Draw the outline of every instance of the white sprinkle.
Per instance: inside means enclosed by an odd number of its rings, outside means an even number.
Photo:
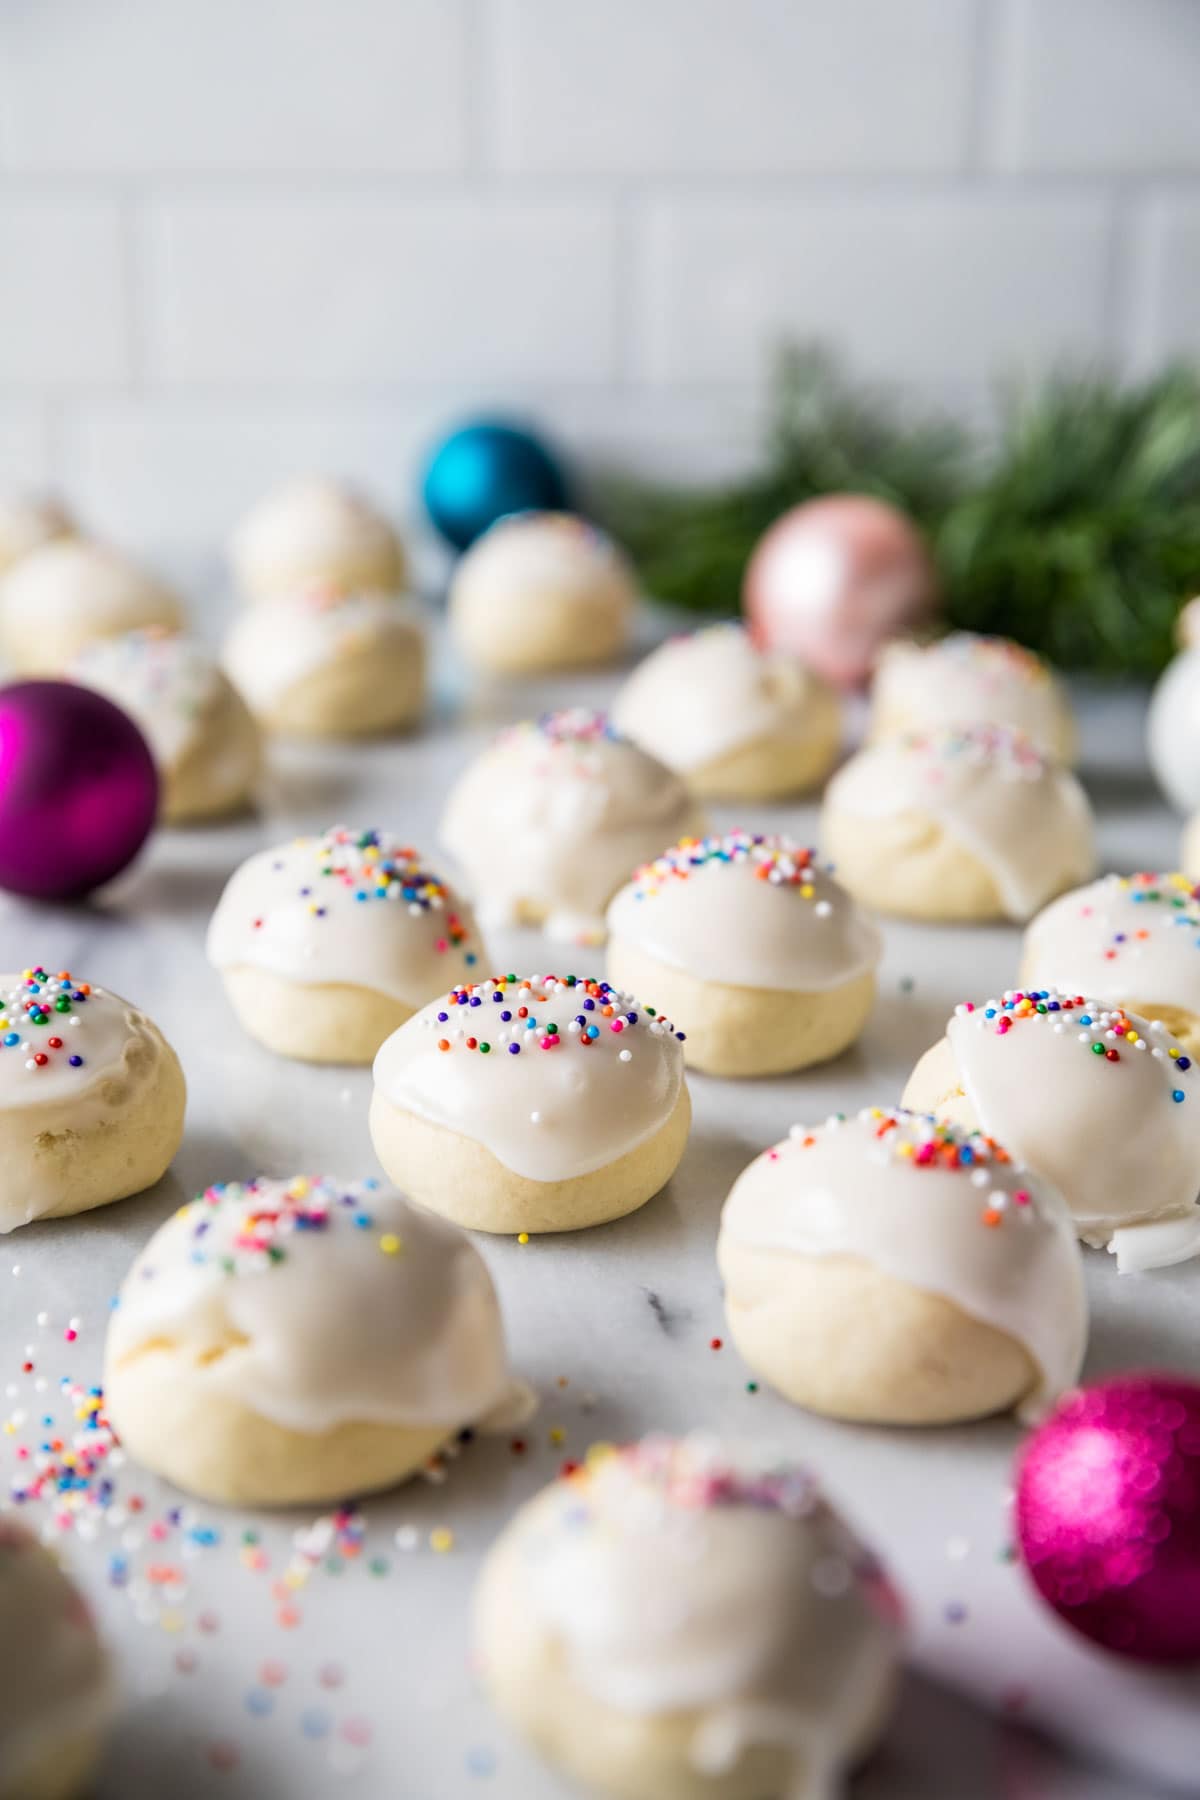
[[[832,915],[833,909],[830,902],[822,900],[816,904],[814,909],[816,917],[824,919]]]
[[[619,1053],[619,1060],[626,1063],[632,1061],[632,1052],[626,1049],[622,1049]]]
[[[530,1113],[530,1122],[535,1125],[541,1124],[541,1112],[536,1110]]]

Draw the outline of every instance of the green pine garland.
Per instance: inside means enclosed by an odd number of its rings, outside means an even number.
[[[728,616],[737,611],[743,570],[758,536],[788,507],[817,494],[846,490],[875,494],[906,509],[929,536],[944,584],[947,617],[957,627],[1011,635],[1065,667],[1107,675],[1154,675],[1171,656],[1173,623],[1181,603],[1200,587],[1200,371],[1182,365],[1131,386],[1100,376],[1059,375],[1036,391],[1012,392],[1005,401],[998,440],[989,452],[962,426],[934,420],[908,422],[876,394],[850,386],[824,352],[792,349],[784,354],[775,386],[775,413],[761,470],[727,489],[684,491],[624,480],[609,482],[600,502],[605,521],[635,557],[648,593],[694,612]]]

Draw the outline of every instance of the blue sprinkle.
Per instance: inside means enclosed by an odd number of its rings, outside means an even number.
[[[508,1048],[510,1054],[516,1055],[520,1053],[520,1045],[514,1042],[509,1045]]]
[[[1174,1102],[1181,1103],[1185,1100],[1184,1090],[1176,1089],[1172,1093],[1172,1098]]]
[[[1182,1056],[1177,1059],[1176,1065],[1178,1069],[1185,1071],[1191,1066],[1191,1059],[1185,1056]]]

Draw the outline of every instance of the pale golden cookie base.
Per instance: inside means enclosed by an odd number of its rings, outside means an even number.
[[[1195,881],[1200,881],[1200,812],[1189,819],[1183,830],[1180,849],[1180,869],[1185,872]]]
[[[606,975],[616,990],[648,997],[650,1003],[686,1035],[682,1048],[687,1066],[715,1076],[756,1077],[786,1073],[831,1060],[858,1038],[870,1013],[876,988],[874,973],[869,971],[834,989],[809,994],[722,984],[665,964],[640,947],[616,936],[609,938]]]
[[[391,996],[349,984],[303,984],[262,969],[239,964],[221,971],[224,988],[239,1022],[248,1035],[281,1057],[318,1064],[369,1065],[387,1037],[413,1016],[413,1009]]]
[[[240,695],[227,683],[215,707],[207,714],[195,742],[174,767],[161,771],[160,817],[164,824],[175,825],[227,817],[245,809],[254,793],[262,768],[262,741],[258,725]]]
[[[585,1790],[619,1800],[759,1800],[785,1792],[796,1765],[791,1751],[757,1744],[744,1751],[729,1771],[708,1775],[692,1767],[690,1751],[702,1714],[691,1710],[643,1716],[621,1711],[592,1697],[571,1679],[559,1641],[540,1626],[527,1598],[526,1549],[520,1534],[530,1508],[517,1514],[486,1559],[476,1594],[474,1642],[484,1687],[497,1714],[548,1762]],[[861,1757],[878,1736],[891,1705],[894,1682],[889,1680],[864,1695],[849,1730],[848,1761]]]
[[[293,684],[258,716],[265,730],[279,735],[316,738],[351,739],[399,733],[414,725],[424,711],[426,651],[420,630],[414,626],[403,647],[386,647],[374,642],[342,655]]]
[[[767,801],[809,792],[820,785],[832,769],[840,754],[842,727],[836,698],[822,694],[812,710],[810,732],[802,739],[782,733],[759,738],[697,768],[682,773],[690,789],[700,798],[724,801]]]
[[[80,1112],[69,1100],[12,1108],[0,1116],[0,1233],[24,1225],[30,1196],[51,1193],[50,1204],[37,1207],[36,1219],[66,1217],[120,1200],[152,1186],[165,1172],[182,1141],[186,1096],[186,1083],[176,1054],[154,1027],[149,1027],[154,1047],[128,1063],[126,1073],[112,1078],[101,1087],[101,1115],[82,1124]]]
[[[67,669],[90,643],[152,626],[178,632],[186,623],[178,599],[164,590],[152,597],[148,595],[137,598],[118,612],[106,610],[102,625],[88,618],[85,606],[76,617],[52,623],[42,618],[21,621],[0,619],[0,647],[12,674],[28,677],[55,677]]]
[[[926,814],[911,811],[892,816],[864,819],[825,807],[819,831],[823,852],[832,864],[838,881],[862,904],[888,914],[928,922],[952,923],[998,921],[1008,916],[992,875],[975,856],[954,841],[938,822]]]
[[[681,1160],[690,1129],[692,1105],[685,1085],[671,1114],[654,1136],[599,1170],[570,1179],[541,1182],[516,1174],[477,1141],[394,1105],[376,1089],[368,1116],[373,1146],[387,1175],[411,1200],[467,1228],[500,1234],[573,1231],[609,1222],[637,1210],[665,1186]]]
[[[813,1412],[856,1423],[917,1426],[941,1425],[977,1419],[1012,1409],[1039,1384],[1039,1371],[1025,1348],[1005,1332],[968,1316],[946,1298],[914,1288],[852,1255],[810,1256],[721,1240],[719,1254],[729,1335],[750,1369],[788,1399]]]
[[[265,602],[290,597],[312,584],[346,594],[365,592],[402,593],[405,587],[406,564],[402,548],[397,540],[390,548],[378,543],[370,550],[357,555],[344,554],[335,560],[328,560],[319,568],[285,558],[251,567],[244,561],[238,566],[237,573],[241,589],[252,602]]]
[[[125,1450],[135,1462],[200,1499],[233,1506],[314,1506],[392,1487],[416,1471],[460,1428],[452,1422],[410,1428],[373,1422],[346,1423],[321,1433],[307,1434],[284,1428],[207,1383],[206,1369],[216,1357],[238,1355],[238,1344],[214,1345],[199,1358],[168,1339],[147,1344],[118,1364],[108,1363],[105,1375],[106,1409]]]
[[[466,661],[482,672],[505,676],[550,673],[609,664],[618,659],[628,639],[632,609],[624,586],[589,596],[586,602],[554,602],[537,595],[501,606],[478,604],[451,595],[448,617],[452,639]]]

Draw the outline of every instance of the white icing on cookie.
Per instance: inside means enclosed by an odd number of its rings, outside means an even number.
[[[960,1006],[948,1025],[947,1036],[962,1086],[982,1128],[1028,1166],[1050,1179],[1068,1201],[1079,1236],[1092,1245],[1105,1245],[1119,1228],[1172,1218],[1192,1218],[1200,1185],[1200,1086],[1192,1059],[1161,1026],[1071,993],[1030,989],[974,1006]]]
[[[469,878],[483,923],[514,924],[532,912],[545,917],[547,934],[564,941],[601,942],[604,910],[612,896],[635,869],[667,845],[700,826],[700,818],[680,778],[614,732],[605,715],[582,708],[547,715],[505,730],[462,774],[449,795],[442,823],[441,840]]]
[[[787,1793],[796,1800],[833,1792],[834,1777],[853,1748],[853,1734],[883,1697],[898,1648],[900,1607],[877,1563],[824,1500],[807,1472],[702,1437],[674,1441],[661,1438],[589,1458],[583,1470],[546,1490],[517,1522],[515,1536],[522,1580],[520,1598],[560,1647],[570,1680],[602,1705],[636,1716],[700,1713],[688,1754],[695,1769],[719,1774],[755,1744],[795,1750],[796,1768]]]
[[[1061,755],[1066,731],[1065,702],[1050,669],[1037,655],[1009,639],[956,631],[931,643],[897,640],[882,650],[872,689],[873,713],[888,733],[903,729],[926,730],[941,726],[982,724],[1008,727],[1026,734],[1045,754]]]
[[[1111,874],[1057,899],[1033,920],[1025,937],[1022,976],[1032,986],[1055,985],[1108,1002],[1178,1007],[1200,1015],[1200,885],[1181,873],[1140,872],[1129,876]]]
[[[862,749],[834,777],[825,793],[828,811],[868,820],[915,814],[929,816],[990,872],[1006,912],[1014,920],[1024,920],[1064,885],[1086,879],[1094,867],[1092,820],[1085,794],[1073,775],[1042,756],[1025,737],[1004,728],[977,726],[901,734]]]
[[[736,1181],[722,1214],[721,1237],[753,1248],[812,1256],[847,1255],[861,1258],[888,1276],[953,1303],[966,1315],[1006,1333],[1028,1351],[1043,1379],[1019,1408],[1022,1418],[1038,1417],[1079,1375],[1086,1343],[1087,1307],[1074,1225],[1064,1199],[1043,1179],[1016,1165],[993,1140],[912,1112],[873,1108],[807,1131],[797,1127],[789,1139],[760,1155]]]
[[[579,1177],[608,1165],[656,1134],[671,1116],[683,1085],[682,1041],[669,1021],[603,982],[573,977],[535,976],[524,979],[497,978],[456,990],[428,1006],[393,1033],[379,1050],[374,1065],[375,1084],[387,1102],[480,1143],[507,1167],[529,1180],[548,1182]]]
[[[16,974],[0,974],[0,1111],[64,1101],[82,1108],[79,1123],[104,1111],[101,1090],[106,1082],[122,1074],[128,1057],[139,1052],[158,1055],[158,1039],[147,1019],[124,999],[62,972],[50,974],[39,968]]]
[[[585,604],[598,592],[632,605],[634,593],[632,570],[625,556],[607,535],[586,519],[572,513],[530,510],[499,518],[470,548],[456,566],[452,592],[454,601],[491,600],[503,605],[505,590],[558,602]]]
[[[42,1792],[40,1765],[73,1738],[101,1732],[113,1709],[114,1695],[109,1665],[84,1599],[50,1553],[12,1519],[0,1518],[0,1793],[13,1796]]]
[[[842,985],[876,967],[882,954],[882,936],[810,851],[781,836],[736,832],[720,838],[686,839],[640,870],[614,900],[608,912],[609,934],[638,946],[662,962],[705,979],[740,986],[818,993]]]
[[[616,696],[611,712],[615,727],[673,770],[691,773],[747,745],[766,739],[784,739],[805,745],[813,737],[812,706],[823,684],[795,658],[757,648],[743,626],[726,622],[665,642],[637,667]],[[826,728],[823,710],[818,729],[823,738]]]
[[[174,769],[198,739],[208,714],[219,702],[225,689],[220,669],[206,648],[191,638],[150,628],[92,642],[81,650],[67,672],[70,678],[101,692],[130,715],[142,731],[160,767]]]
[[[214,1394],[236,1401],[286,1429],[315,1435],[348,1423],[459,1427],[484,1420],[513,1397],[497,1300],[485,1266],[466,1234],[375,1181],[341,1182],[332,1177],[262,1178],[213,1186],[170,1218],[154,1235],[125,1278],[110,1325],[107,1356],[112,1368],[166,1340],[205,1357],[198,1374]]]
[[[265,711],[303,679],[349,656],[420,654],[424,645],[421,625],[411,604],[399,595],[377,592],[342,594],[330,586],[313,587],[264,602],[239,615],[226,640],[223,653],[225,671],[254,711]]]
[[[426,869],[418,852],[384,832],[339,827],[252,855],[230,878],[210,922],[207,941],[208,960],[219,969],[252,966],[303,984],[347,984],[385,993],[416,1010],[452,982],[472,979],[478,971],[481,943],[472,912],[439,877]]]
[[[232,538],[231,553],[240,578],[248,590],[259,593],[309,581],[335,584],[349,571],[355,580],[365,580],[369,571],[381,585],[398,586],[403,572],[401,547],[388,521],[362,495],[338,482],[322,477],[301,477],[266,495],[247,515]]]
[[[16,633],[45,629],[57,638],[60,632],[82,640],[153,624],[175,629],[183,624],[183,609],[177,597],[141,566],[109,546],[86,539],[60,538],[45,544],[20,559],[5,577],[0,592],[0,610],[6,628]]]

